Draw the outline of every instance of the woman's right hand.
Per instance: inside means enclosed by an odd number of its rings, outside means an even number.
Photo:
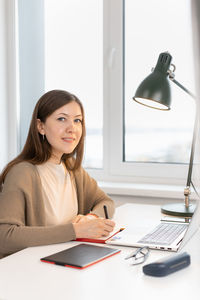
[[[76,236],[76,238],[100,238],[106,236],[107,236],[113,231],[115,224],[112,220],[100,218],[96,218],[94,219],[82,222],[74,223],[73,224]]]

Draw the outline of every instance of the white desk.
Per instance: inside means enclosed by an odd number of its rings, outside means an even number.
[[[83,270],[79,270],[40,262],[40,258],[78,244],[77,242],[71,242],[54,245],[29,248],[0,260],[0,300],[62,300],[66,299],[70,300],[111,299],[120,299],[127,300],[138,299],[164,299],[162,300],[176,299],[187,300],[185,299],[199,300],[200,290],[200,231],[198,231],[184,248],[183,250],[191,254],[191,265],[184,269],[166,277],[160,278],[150,277],[143,274],[142,269],[142,265],[135,266],[131,266],[129,261],[123,258],[133,249],[126,247],[116,247],[122,249],[121,253],[88,268]],[[136,223],[142,220],[148,222],[160,219],[160,207],[156,206],[132,204],[127,204],[118,208],[114,217],[118,222],[126,224],[135,221]],[[173,254],[156,250],[151,250],[149,257],[146,264],[165,256]]]

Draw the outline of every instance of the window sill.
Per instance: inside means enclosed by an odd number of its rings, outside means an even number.
[[[164,198],[183,199],[184,195],[184,188],[183,186],[173,185],[175,186],[167,185],[143,184],[134,183],[136,184],[129,183],[111,182],[98,181],[98,184],[101,189],[105,192],[110,195],[123,195],[130,196],[149,197]],[[191,193],[191,198],[194,198],[194,193]]]

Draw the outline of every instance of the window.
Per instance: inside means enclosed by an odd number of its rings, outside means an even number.
[[[26,72],[20,77],[21,109],[21,135],[24,136],[23,130],[28,126],[31,114],[24,114],[25,109],[32,111],[32,107],[24,104],[36,101],[39,95],[48,90],[57,88],[69,90],[77,95],[82,101],[85,107],[87,131],[85,159],[84,163],[91,175],[100,180],[164,184],[185,184],[188,166],[195,108],[192,99],[173,83],[171,84],[173,105],[171,112],[160,112],[141,107],[132,100],[135,91],[140,82],[150,73],[151,69],[156,64],[159,54],[164,51],[169,51],[173,58],[173,62],[176,66],[176,79],[194,93],[194,72],[193,65],[191,21],[189,0],[166,1],[154,0],[84,0],[40,0],[31,2],[35,10],[24,0],[18,0],[19,6],[19,38],[21,42],[19,52],[21,65],[26,67]],[[28,68],[33,68],[34,72],[27,72]],[[28,45],[28,56],[24,54]],[[29,56],[28,62],[22,63]],[[29,26],[32,34],[30,40]],[[21,21],[26,18],[26,23]]]
[[[137,1],[125,0],[125,26],[124,35],[125,79],[125,145],[124,161],[164,163],[188,163],[190,152],[195,110],[195,103],[193,99],[173,83],[171,83],[172,97],[172,106],[170,111],[164,112],[142,107],[131,100],[137,87],[144,78],[151,73],[151,68],[155,66],[160,53],[169,51],[173,58],[172,61],[177,67],[175,72],[176,78],[179,81],[190,90],[194,92],[194,74],[192,40],[192,30],[190,14],[190,1],[186,0],[182,1],[178,1],[168,0],[164,2],[158,0],[144,1],[146,0]],[[145,19],[145,23],[140,21]],[[177,24],[174,20],[178,20]]]
[[[63,89],[73,93],[78,96],[83,103],[85,109],[86,119],[86,129],[87,133],[86,140],[86,147],[84,163],[85,167],[96,168],[103,168],[102,158],[103,154],[103,138],[102,134],[103,118],[103,76],[102,72],[103,68],[103,35],[102,31],[103,27],[103,5],[102,0],[95,1],[93,0],[45,0],[45,91],[56,89]]]
[[[171,83],[172,95],[172,110],[168,112],[161,112],[143,107],[131,100],[135,91],[142,80],[151,73],[151,68],[155,66],[160,52],[169,51],[173,58],[173,62],[176,66],[176,79],[194,93],[194,76],[190,3],[190,0],[176,1],[176,8],[171,0],[163,1],[156,0],[144,1],[137,1],[125,0],[116,2],[112,1],[113,8],[110,13],[110,25],[112,21],[110,36],[110,47],[115,53],[113,65],[109,70],[110,80],[110,91],[111,105],[116,111],[111,121],[111,132],[110,171],[113,176],[121,176],[122,180],[137,182],[145,182],[171,184],[185,184],[187,174],[194,120],[195,106],[193,99],[173,83]]]

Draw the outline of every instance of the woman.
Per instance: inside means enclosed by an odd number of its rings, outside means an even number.
[[[21,153],[5,167],[0,177],[0,257],[16,252],[27,247],[65,242],[79,238],[97,238],[108,235],[113,229],[114,222],[104,218],[103,205],[107,206],[109,218],[114,214],[114,203],[97,185],[95,180],[91,178],[81,166],[84,145],[85,129],[84,111],[80,100],[75,96],[65,91],[59,90],[54,90],[48,92],[41,97],[37,103],[34,110],[26,143]]]

